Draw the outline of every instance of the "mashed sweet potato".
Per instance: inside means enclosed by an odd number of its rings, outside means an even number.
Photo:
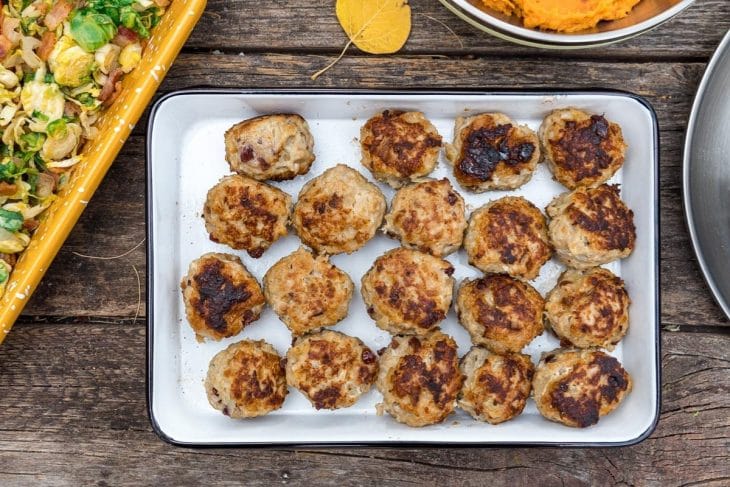
[[[514,15],[522,18],[525,27],[562,32],[575,32],[595,27],[601,20],[613,20],[625,17],[640,0],[481,0],[487,7],[508,15]]]

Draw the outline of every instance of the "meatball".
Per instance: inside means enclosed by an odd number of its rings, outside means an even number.
[[[383,397],[383,402],[379,407],[386,411],[397,421],[413,427],[419,427],[442,422],[454,410],[457,396],[461,388],[463,379],[458,364],[457,346],[453,338],[438,332],[423,337],[409,336],[395,336],[382,354],[380,360],[380,368],[376,384]]]
[[[451,304],[454,282],[453,274],[454,268],[449,262],[422,252],[403,248],[397,248],[387,252],[378,258],[370,269],[362,278],[361,292],[369,315],[375,320],[378,327],[394,334],[411,334],[424,335],[437,328],[446,315]]]
[[[203,212],[206,228],[212,241],[225,244],[234,249],[245,249],[251,257],[258,258],[278,239],[287,234],[287,224],[291,208],[291,197],[279,189],[240,175],[226,176],[208,192]]]
[[[604,416],[616,409],[624,398],[633,389],[631,377],[616,359],[601,351],[593,350],[558,349],[542,355],[533,379],[533,394],[538,410],[545,418],[573,427],[586,427],[596,424],[600,417]]]
[[[287,353],[286,370],[287,382],[305,395],[316,409],[335,409],[348,407],[354,404],[361,395],[369,391],[376,378],[378,370],[378,363],[376,354],[356,338],[331,330],[327,330],[298,338]]]
[[[457,404],[476,420],[497,424],[510,420],[522,413],[531,391],[534,368],[529,355],[517,353],[508,353],[504,355],[495,354],[481,348],[474,347],[461,359],[460,368],[465,380]]]
[[[208,399],[212,407],[233,418],[249,418],[264,415],[281,407],[287,394],[286,376],[283,361],[274,348],[264,341],[245,340],[232,344],[214,356],[210,363],[205,382],[205,387]]]
[[[226,157],[232,171],[259,180],[287,180],[308,172],[315,158],[313,150],[314,142],[307,123],[301,116],[294,114],[275,114],[257,117],[238,123],[227,130],[224,137],[225,141]]]
[[[522,197],[504,197],[483,206],[472,213],[465,236],[464,244],[470,263],[484,272],[505,273],[528,280],[536,278],[543,264],[551,258],[552,250],[548,240],[546,219],[534,205]]]
[[[636,231],[633,219],[633,213],[620,198],[618,185],[604,185],[593,188],[580,188],[570,193],[564,193],[555,198],[546,209],[548,215],[551,219],[549,225],[549,236],[559,259],[569,266],[578,269],[585,269],[607,263],[630,255],[634,248],[636,239]]]
[[[592,114],[573,108],[554,110],[544,120],[539,131],[540,138],[544,151],[546,161],[556,180],[571,190],[580,187],[594,186],[606,182],[623,165],[627,146],[624,141],[620,126],[607,120],[604,116]]]
[[[403,246],[423,251],[438,257],[443,257],[456,251],[461,246],[465,229],[467,225],[464,200],[453,188],[449,180],[445,179],[434,181],[428,181],[410,185],[399,190],[393,198],[390,211],[385,217],[384,231],[389,235],[400,240]]]
[[[246,326],[259,318],[264,306],[264,297],[258,282],[248,271],[237,256],[218,253],[207,253],[192,262],[189,267],[188,274],[182,278],[181,287],[188,321],[200,342],[206,338],[218,341],[236,335]]]
[[[347,316],[349,303],[352,297],[354,286],[352,281],[347,274],[330,263],[328,257],[323,255],[315,257],[312,253],[300,247],[297,251],[281,259],[268,270],[264,277],[264,294],[269,305],[294,335],[301,335],[323,327],[332,326]]]
[[[301,240],[317,252],[329,254],[351,253],[359,249],[372,238],[382,222],[386,207],[385,197],[375,185],[367,181],[361,174],[345,165],[339,164],[305,184],[301,191],[293,213],[292,222]]]
[[[600,347],[612,350],[628,331],[630,298],[621,279],[606,269],[598,267],[584,271],[576,270],[567,270],[560,277],[555,287],[546,297],[545,316],[549,325],[564,345],[570,345],[581,348]]]
[[[453,166],[456,179],[462,187],[477,192],[483,192],[489,190],[506,190],[518,188],[529,181],[541,158],[539,142],[536,134],[525,125],[519,125],[502,113],[485,113],[469,117],[458,117],[455,123],[453,144],[447,145],[445,151],[447,158]]]
[[[496,353],[519,352],[535,338],[543,333],[543,321],[544,301],[541,295],[528,283],[502,274],[489,274],[481,278],[464,281],[459,288],[456,300],[456,308],[459,321],[469,333],[474,344],[483,346]]]
[[[398,188],[421,177],[428,175],[433,170],[437,163],[442,140],[436,129],[421,112],[405,112],[393,110],[387,110],[369,119],[361,129],[360,141],[362,150],[362,164],[370,170],[375,178],[384,182],[395,188]]]

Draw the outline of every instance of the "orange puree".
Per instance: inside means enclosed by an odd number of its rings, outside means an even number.
[[[564,32],[575,32],[595,27],[600,21],[619,19],[628,15],[631,10],[640,0],[481,0],[486,6],[503,13],[522,17],[525,27]]]

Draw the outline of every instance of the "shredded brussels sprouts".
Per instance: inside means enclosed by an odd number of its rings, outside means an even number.
[[[97,135],[94,125],[99,115],[118,95],[120,79],[140,63],[143,46],[153,27],[157,25],[169,0],[9,0],[0,4],[0,154],[0,297],[4,291],[18,253],[26,248],[42,214],[56,198],[56,194],[68,179],[68,173],[81,159],[80,152],[84,143]]]

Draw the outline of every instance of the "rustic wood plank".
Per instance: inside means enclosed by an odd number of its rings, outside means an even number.
[[[403,79],[421,80],[410,85],[425,88],[449,88],[480,87],[484,89],[510,87],[545,88],[545,77],[562,78],[567,88],[592,88],[600,78],[602,87],[632,90],[648,98],[658,112],[662,140],[660,181],[661,195],[662,319],[665,324],[727,325],[727,321],[712,299],[696,266],[683,219],[680,187],[683,134],[694,91],[703,70],[702,63],[624,63],[618,67],[599,62],[577,62],[559,66],[546,61],[511,61],[479,59],[435,59],[425,56],[345,59],[337,72],[326,75],[316,84],[306,76],[328,59],[321,56],[264,55],[250,56],[221,55],[212,57],[216,70],[210,70],[211,56],[202,54],[184,54],[174,66],[163,86],[163,92],[203,84],[231,87],[339,87],[390,88],[404,85]],[[102,256],[120,255],[144,239],[144,138],[145,124],[143,120],[127,144],[26,310],[25,315],[133,317],[137,308],[137,283],[132,264],[144,275],[144,250],[140,248],[125,258],[110,261],[83,259],[71,252]],[[531,63],[534,69],[515,82],[514,73],[524,71]],[[488,70],[493,73],[488,80],[482,74]]]
[[[277,1],[263,2],[252,0],[209,0],[206,11],[187,44],[188,49],[219,50],[246,53],[297,50],[309,52],[339,52],[347,40],[335,17],[332,0],[317,0],[305,2]],[[569,57],[591,59],[602,57],[649,59],[687,57],[708,57],[730,26],[730,4],[724,0],[700,0],[685,12],[668,23],[640,37],[613,46],[570,52]],[[514,56],[531,56],[558,57],[566,54],[522,47],[497,39],[463,22],[440,4],[438,0],[421,0],[412,3],[413,26],[410,38],[402,52],[407,54],[426,53]]]
[[[19,324],[0,349],[0,482],[4,486],[21,485],[34,481],[46,485],[136,485],[160,481],[167,485],[237,483],[260,485],[275,483],[306,485],[442,485],[445,479],[457,485],[483,485],[486,478],[495,485],[519,485],[539,479],[540,485],[680,485],[693,482],[722,486],[730,477],[730,459],[727,439],[730,435],[730,396],[726,393],[730,385],[730,336],[700,333],[663,333],[663,413],[657,430],[648,440],[634,447],[617,449],[575,449],[355,448],[306,450],[240,449],[182,449],[169,446],[156,437],[147,421],[145,401],[145,335],[143,325],[57,325]]]

